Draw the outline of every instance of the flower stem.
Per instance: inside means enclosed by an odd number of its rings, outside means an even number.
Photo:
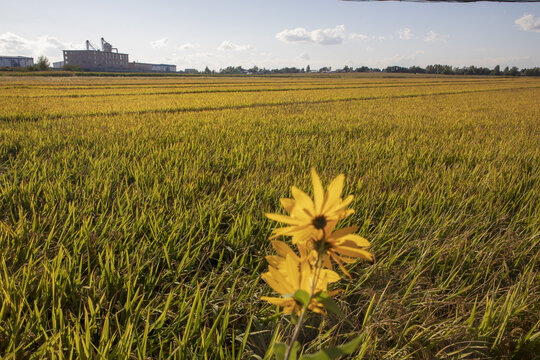
[[[305,315],[308,309],[308,307],[314,295],[315,290],[322,267],[324,253],[318,253],[315,272],[314,279],[312,283],[311,292],[307,304],[303,308],[297,323],[292,337],[289,343],[285,353],[284,360],[288,360],[292,349],[295,342],[299,334],[300,329],[303,323]],[[324,231],[323,229],[323,241],[325,240]]]

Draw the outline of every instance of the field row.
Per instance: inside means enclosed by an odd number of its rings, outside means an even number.
[[[85,97],[106,97],[137,96],[144,95],[151,96],[158,95],[222,93],[270,92],[291,91],[328,90],[359,89],[402,88],[421,88],[427,86],[433,88],[438,86],[446,89],[450,88],[449,84],[403,84],[357,85],[344,85],[336,84],[332,86],[325,85],[293,86],[272,86],[242,87],[236,86],[227,88],[227,86],[204,87],[192,88],[178,87],[173,90],[166,90],[160,89],[159,91],[154,88],[139,88],[127,89],[121,92],[116,89],[113,91],[103,91],[103,89],[97,89],[93,90],[87,89],[85,91],[77,92],[72,90],[60,92],[57,91],[46,93],[40,90],[38,94],[32,94],[27,90],[17,92],[10,90],[6,97],[14,97],[23,100],[38,98],[51,98],[70,97],[74,98]],[[451,87],[456,87],[459,85],[473,85],[468,83],[453,82]],[[534,85],[522,83],[520,87],[534,87]],[[510,83],[506,85],[516,86]],[[480,85],[476,82],[474,85]],[[488,84],[479,83],[483,85]]]
[[[519,87],[514,84],[500,84],[495,87],[491,85],[433,87],[429,86],[406,88],[397,87],[383,88],[327,88],[315,90],[298,90],[228,91],[208,92],[204,93],[194,92],[155,95],[145,94],[135,94],[127,98],[123,96],[101,97],[71,97],[39,98],[29,99],[5,97],[0,99],[0,105],[4,110],[0,117],[0,121],[20,121],[53,118],[62,118],[74,116],[102,116],[123,113],[167,112],[199,111],[206,110],[299,104],[303,103],[308,104],[324,102],[332,102],[377,100],[425,96],[435,96],[451,94],[469,94],[522,91],[528,92],[532,99],[537,99],[540,85]]]
[[[29,97],[52,96],[78,96],[128,94],[141,93],[154,93],[192,91],[222,91],[251,90],[258,91],[266,89],[291,89],[330,88],[334,87],[339,88],[385,87],[416,86],[471,85],[489,84],[518,83],[522,86],[533,82],[521,79],[517,81],[513,79],[475,79],[463,79],[439,80],[435,78],[422,81],[411,79],[390,80],[386,79],[366,81],[367,80],[334,79],[303,81],[286,81],[279,79],[269,78],[264,81],[252,82],[248,81],[240,82],[229,82],[227,78],[222,82],[204,82],[178,81],[174,83],[126,83],[122,82],[114,83],[97,84],[90,81],[80,82],[71,86],[51,84],[45,85],[34,84],[30,86],[28,84],[14,85],[7,82],[5,86],[0,86],[0,95],[9,96],[25,96]]]

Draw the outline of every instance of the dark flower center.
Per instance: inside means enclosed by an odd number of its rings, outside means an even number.
[[[325,254],[328,250],[332,248],[332,245],[328,242],[324,240],[321,240],[314,242],[313,247],[319,254]]]
[[[315,217],[312,222],[313,225],[316,229],[323,230],[327,223],[325,216],[324,218],[324,215],[321,215],[316,217]]]

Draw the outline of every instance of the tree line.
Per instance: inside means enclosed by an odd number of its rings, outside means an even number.
[[[256,66],[246,69],[241,66],[229,66],[218,71],[211,70],[207,67],[200,73],[205,74],[253,74],[257,75],[272,74],[311,73],[315,72],[322,73],[330,72],[341,73],[350,73],[354,72],[361,73],[374,73],[378,72],[395,73],[426,74],[457,75],[493,75],[497,76],[501,75],[510,76],[540,76],[540,67],[528,68],[520,69],[514,66],[501,69],[499,64],[492,69],[485,67],[467,66],[469,67],[455,67],[448,65],[434,64],[436,65],[429,65],[424,68],[417,66],[404,67],[400,66],[389,66],[383,69],[364,66],[355,68],[348,66],[334,70],[330,67],[323,67],[315,71],[311,70],[309,65],[305,68],[288,67],[273,69],[260,68]]]
[[[282,74],[309,73],[326,73],[330,72],[339,73],[375,73],[379,72],[392,73],[427,74],[456,75],[469,75],[522,76],[540,76],[540,67],[518,69],[517,67],[505,67],[502,71],[499,65],[492,68],[471,66],[465,67],[455,67],[448,65],[434,64],[436,65],[429,65],[424,68],[417,66],[404,67],[400,66],[389,66],[383,69],[364,66],[354,68],[349,66],[334,70],[329,66],[322,67],[317,70],[312,70],[309,64],[306,68],[287,67],[272,69],[260,68],[256,66],[246,69],[241,66],[229,66],[218,71],[212,70],[207,66],[204,71],[198,71],[190,68],[189,73],[202,74],[216,74],[249,75]],[[46,57],[40,56],[36,64],[25,68],[25,70],[36,71],[45,71],[50,69],[50,62]],[[61,70],[78,71],[82,71],[78,66],[70,65],[65,65]],[[177,72],[182,73],[182,71]]]

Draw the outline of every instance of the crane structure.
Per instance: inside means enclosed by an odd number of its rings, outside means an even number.
[[[89,51],[91,49],[95,51],[97,51],[95,47],[93,46],[89,40],[86,40],[86,50]]]
[[[102,37],[101,39],[101,51],[108,52],[113,52],[118,53],[118,49],[116,48],[115,48]],[[86,40],[86,50],[89,51],[91,50],[96,51],[100,51],[100,50],[96,49],[89,40]]]
[[[117,48],[113,48],[111,44],[109,43],[102,37],[101,39],[102,51],[107,52],[113,52],[114,49],[116,53],[118,53],[118,49]]]

